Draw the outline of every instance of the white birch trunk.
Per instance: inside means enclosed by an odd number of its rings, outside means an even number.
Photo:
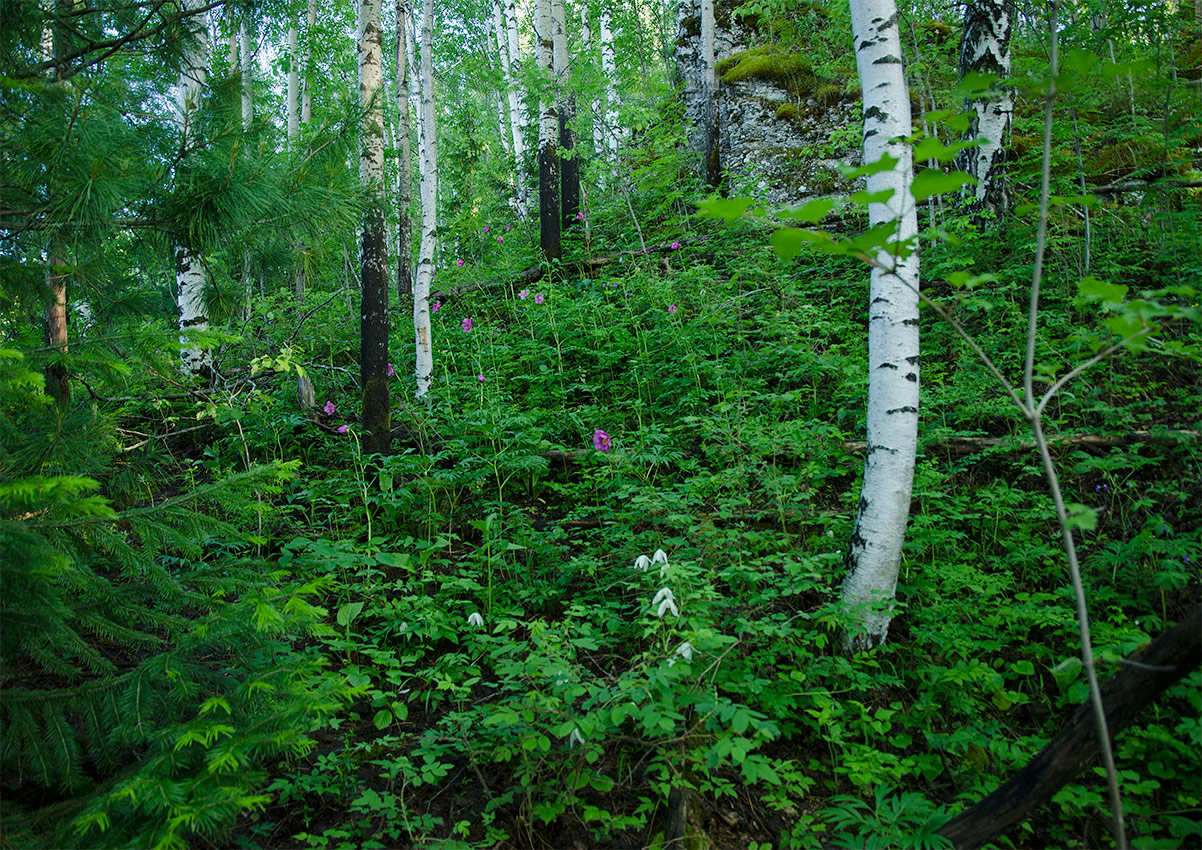
[[[249,128],[253,121],[253,84],[254,80],[253,67],[253,51],[252,42],[248,28],[243,24],[241,31],[241,113],[244,128]]]
[[[842,587],[842,599],[854,610],[857,623],[844,637],[844,651],[855,652],[881,644],[887,635],[908,517],[916,452],[919,397],[919,264],[916,244],[910,244],[911,254],[899,260],[887,248],[878,251],[871,273],[869,304],[869,376],[865,475],[848,557],[849,574]],[[852,0],[851,7],[854,40],[864,108],[864,163],[875,163],[887,154],[898,161],[893,168],[867,177],[868,193],[893,192],[889,200],[869,205],[870,226],[897,221],[896,241],[915,240],[917,229],[916,205],[909,190],[913,179],[911,148],[893,140],[911,134],[911,111],[903,69],[896,0]]]
[[[179,243],[175,248],[177,304],[179,315],[181,369],[186,374],[207,374],[211,367],[211,351],[195,345],[187,332],[208,330],[208,318],[205,297],[206,275],[200,256],[188,246]],[[186,18],[185,24],[188,34],[182,66],[175,90],[176,106],[175,118],[183,152],[195,139],[195,118],[200,106],[207,78],[209,52],[207,12]],[[203,5],[203,0],[185,0],[185,10],[196,9]]]
[[[304,72],[304,77],[302,87],[300,114],[300,121],[301,125],[307,125],[311,122],[313,81],[312,58],[312,44],[315,36],[317,5],[317,0],[309,0],[308,4],[303,55],[301,62]]]
[[[287,77],[287,135],[291,145],[299,131],[299,81],[298,32],[295,25],[290,25],[288,32],[288,53],[289,69]]]
[[[703,134],[703,173],[709,186],[716,189],[720,185],[721,175],[721,165],[719,161],[717,115],[717,85],[715,69],[715,51],[716,25],[714,0],[700,0],[700,33],[702,72]]]
[[[437,232],[437,156],[435,114],[434,110],[432,56],[433,0],[424,0],[423,10],[421,57],[421,111],[420,192],[422,211],[422,232],[419,252],[418,271],[414,289],[414,320],[416,351],[416,396],[421,399],[431,387],[433,369],[432,334],[429,305],[429,296],[433,285]]]
[[[397,120],[395,134],[399,150],[396,188],[398,211],[397,248],[398,252],[397,275],[398,294],[403,305],[413,294],[412,243],[410,212],[412,187],[409,105],[408,39],[409,15],[405,0],[398,0],[396,7],[397,30],[396,81]]]
[[[616,161],[619,148],[620,135],[617,110],[618,104],[616,54],[614,47],[610,13],[608,5],[603,3],[600,14],[600,31],[602,67],[606,85],[606,107],[604,123],[604,130],[611,158]]]
[[[966,6],[960,58],[960,78],[972,73],[993,75],[998,79],[992,93],[965,101],[965,106],[971,117],[966,138],[979,140],[979,147],[966,149],[958,155],[956,165],[977,180],[977,185],[965,188],[969,198],[968,211],[975,216],[986,213],[1001,217],[1008,207],[1008,195],[1001,166],[1009,136],[1014,106],[1014,90],[1008,81],[1012,65],[1010,43],[1015,14],[1014,0],[971,0]]]
[[[503,56],[514,146],[515,168],[515,191],[518,215],[522,218],[528,217],[530,204],[529,185],[526,162],[527,156],[526,136],[528,123],[525,93],[514,77],[515,69],[521,64],[521,53],[515,0],[504,0],[503,13],[506,34],[507,50]]]

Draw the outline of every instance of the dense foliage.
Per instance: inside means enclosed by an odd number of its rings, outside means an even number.
[[[393,307],[392,454],[366,457],[359,447],[355,127],[350,40],[332,17],[314,35],[318,85],[304,145],[286,148],[275,86],[257,88],[258,121],[240,125],[236,78],[214,75],[202,144],[183,167],[162,99],[174,80],[173,22],[97,10],[74,34],[144,33],[108,60],[47,79],[39,68],[40,5],[5,7],[0,108],[0,744],[0,843],[4,846],[655,847],[684,807],[692,841],[719,847],[942,847],[939,827],[1024,765],[1084,699],[1076,622],[1050,497],[1023,422],[967,343],[931,311],[924,314],[921,450],[896,619],[885,647],[847,659],[836,648],[847,614],[836,600],[863,460],[867,271],[854,256],[774,241],[772,210],[703,200],[662,59],[663,19],[638,6],[622,29],[624,125],[635,129],[616,165],[586,158],[586,213],[565,235],[565,265],[536,277],[537,224],[508,212],[511,167],[496,137],[495,82],[469,8],[440,11],[442,205],[433,390],[414,401],[409,304]],[[1080,547],[1103,677],[1198,602],[1202,585],[1201,223],[1196,76],[1202,31],[1158,5],[1117,11],[1102,32],[1084,14],[1062,30],[1069,48],[1052,148],[1054,207],[1037,353],[1043,387],[1144,320],[1156,326],[1146,343],[1114,354],[1063,390],[1047,416]],[[1020,94],[1008,170],[1016,198],[1013,217],[982,230],[936,199],[923,245],[924,288],[1011,378],[1019,374],[1034,246],[1043,62],[1039,20],[1016,31]],[[1202,846],[1202,674],[1194,670],[1115,742],[1134,846]],[[803,54],[826,86],[855,76],[843,6],[761,2],[740,9],[784,55]],[[185,232],[204,247],[211,281],[215,382],[179,377],[169,246]],[[1102,781],[1088,770],[1000,846],[1095,846],[1109,843]],[[954,29],[912,7],[913,86],[931,108],[957,110]],[[48,252],[71,282],[71,338],[65,353],[40,340]],[[61,365],[72,378],[66,405],[47,396],[42,370]],[[829,228],[834,241],[855,239],[865,218],[849,205]],[[297,372],[314,380],[317,410],[296,402]],[[238,9],[268,37],[280,27],[264,10]],[[578,74],[582,105],[601,82]]]

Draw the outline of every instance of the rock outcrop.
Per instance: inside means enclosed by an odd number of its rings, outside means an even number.
[[[853,187],[838,172],[839,165],[859,165],[860,148],[860,107],[855,82],[820,78],[803,57],[771,44],[761,44],[753,23],[734,14],[739,2],[715,0],[715,54],[718,80],[714,108],[717,126],[717,154],[727,194],[753,197],[775,206],[797,205],[816,197],[847,194]],[[676,63],[690,134],[690,145],[698,155],[698,167],[704,169],[706,99],[701,52],[700,0],[681,0],[678,9]]]

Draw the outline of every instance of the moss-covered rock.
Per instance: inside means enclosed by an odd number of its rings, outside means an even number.
[[[799,117],[799,110],[796,104],[790,103],[782,103],[777,107],[775,115],[778,120],[797,120]]]
[[[765,45],[736,53],[718,63],[715,70],[723,81],[729,83],[758,80],[773,84],[797,98],[809,95],[818,83],[811,66],[799,55],[785,52],[776,45]]]

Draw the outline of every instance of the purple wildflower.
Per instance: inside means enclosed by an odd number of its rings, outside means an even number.
[[[503,241],[503,237],[499,235],[497,237],[497,241],[498,243],[502,243]]]
[[[334,414],[336,409],[335,404],[331,401],[327,401],[323,408],[323,411],[326,416],[330,416]]]
[[[529,294],[529,289],[524,289],[518,292],[518,296],[521,300],[525,300]]]
[[[576,216],[576,220],[581,221],[585,220],[584,219],[584,215],[582,212],[578,212]]]
[[[344,434],[348,433],[348,426],[344,424],[337,429],[338,434]]]
[[[488,233],[490,229],[490,225],[486,225],[483,229],[483,232]]]
[[[596,429],[593,435],[593,445],[596,450],[604,453],[608,453],[611,447],[611,438],[604,430]]]
[[[537,305],[543,305],[545,298],[543,293],[538,293],[534,295],[534,300]]]
[[[677,241],[673,241],[670,246],[672,250],[679,250],[681,244]]]
[[[440,301],[434,301],[432,308],[432,312],[437,313],[441,307]]]
[[[463,319],[461,324],[463,332],[467,333],[472,331],[473,325],[473,320],[470,316]]]
[[[485,377],[482,373],[477,376],[477,380],[480,382],[484,382],[485,381]]]
[[[395,370],[393,364],[389,363],[387,367],[387,377],[391,377],[395,375]]]
[[[456,264],[457,267],[463,267],[464,263],[464,259],[457,259]]]
[[[668,307],[667,311],[669,315],[675,315],[678,309],[676,304],[672,304]]]

